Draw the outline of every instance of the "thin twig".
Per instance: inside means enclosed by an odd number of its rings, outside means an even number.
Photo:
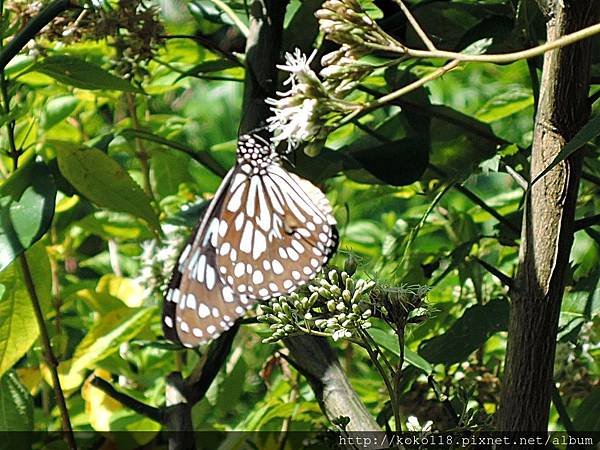
[[[399,89],[359,108],[342,119],[338,125],[340,127],[353,121],[357,118],[371,111],[394,101],[400,97],[409,93],[415,90],[429,82],[440,77],[446,73],[459,65],[460,61],[451,61],[451,62],[429,74]]]
[[[526,179],[522,176],[513,168],[509,165],[501,161],[500,163],[504,168],[507,174],[509,174],[517,184],[520,187],[524,190],[527,191],[529,187],[529,185]]]
[[[503,285],[510,289],[514,289],[514,281],[512,278],[496,268],[485,261],[473,255],[473,260],[483,267],[483,268],[489,272],[501,281]]]
[[[575,220],[574,225],[574,231],[576,232],[589,227],[592,226],[600,224],[600,214],[597,214],[592,216]]]
[[[157,143],[171,148],[186,154],[216,175],[222,178],[227,174],[227,170],[207,151],[195,151],[184,145],[179,143],[162,137],[143,130],[139,130],[132,128],[121,130],[121,134],[127,137],[135,137]]]
[[[164,413],[162,409],[145,404],[128,395],[118,391],[108,381],[96,376],[92,376],[90,384],[99,389],[109,396],[123,405],[134,411],[159,423],[164,423]]]
[[[197,34],[193,35],[185,35],[179,34],[177,35],[160,35],[159,37],[163,39],[189,39],[195,41],[209,50],[222,56],[240,67],[244,67],[244,64],[240,57],[236,56],[235,54],[227,51],[220,47],[214,42],[205,36]]]
[[[147,196],[149,197],[156,212],[160,214],[158,203],[153,191],[150,178],[149,155],[141,139],[137,137],[134,139],[136,147],[136,154],[140,163],[144,184],[144,190]],[[137,116],[135,97],[135,94],[131,93],[126,93],[126,99],[130,118],[131,118],[134,130],[142,130]]]
[[[58,371],[58,362],[53,352],[39,298],[35,290],[35,286],[25,252],[18,257],[23,275],[23,280],[31,300],[40,334],[44,358],[51,374],[52,382],[57,404],[60,414],[65,439],[70,450],[77,450],[77,447],[63,391],[60,382]],[[14,123],[7,123],[7,131],[9,144],[12,151],[14,170],[18,169],[19,158],[20,152],[17,152],[15,141],[14,128]],[[3,67],[0,71],[0,86],[5,110],[7,114],[10,112],[10,98],[7,90]]]
[[[401,430],[400,419],[397,402],[393,401],[397,398],[394,389],[383,366],[379,363],[378,356],[370,345],[368,333],[367,333],[359,329],[359,334],[363,337],[364,347],[368,353],[371,360],[380,374],[388,391],[391,400],[391,404],[394,416],[395,425],[396,431]]]
[[[466,187],[460,184],[454,184],[454,188],[474,203],[490,214],[493,217],[512,231],[515,235],[519,235],[520,231],[518,228],[493,208],[489,206],[486,202]],[[442,176],[447,177],[444,171],[435,166],[430,163],[429,168],[433,171]]]
[[[568,412],[562,400],[559,389],[557,388],[555,383],[552,383],[552,401],[559,415],[559,417],[566,431],[571,434],[576,433],[577,430],[574,427]]]
[[[19,33],[4,47],[0,53],[0,70],[3,70],[6,66],[21,50],[32,39],[37,35],[37,33],[61,13],[69,9],[82,8],[74,4],[69,0],[56,0],[49,4],[27,23]]]
[[[249,31],[248,27],[238,16],[226,3],[221,0],[209,0],[213,3],[219,8],[228,16],[229,16],[234,23],[246,39],[249,35]]]
[[[406,5],[400,0],[394,0],[399,6],[409,22],[415,31],[429,50],[433,52],[439,51],[438,50],[425,32],[421,27]]]
[[[77,447],[69,415],[59,377],[58,370],[58,362],[53,352],[39,298],[37,294],[27,259],[25,254],[21,254],[18,258],[20,263],[24,282],[33,306],[34,311],[40,334],[41,342],[45,361],[51,374],[52,382],[57,404],[60,414],[64,436],[70,450],[77,450]]]

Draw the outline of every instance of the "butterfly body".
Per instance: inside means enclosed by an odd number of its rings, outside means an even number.
[[[281,159],[271,144],[258,135],[242,135],[239,140],[236,165],[229,171],[206,212],[180,256],[166,294],[163,312],[163,328],[166,337],[191,348],[214,338],[227,329],[257,301],[290,293],[314,277],[333,253],[337,245],[336,223],[327,199],[318,188],[282,167]]]

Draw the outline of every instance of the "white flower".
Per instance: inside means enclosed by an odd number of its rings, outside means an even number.
[[[273,132],[278,131],[278,134],[274,135],[272,139],[275,145],[285,141],[287,142],[287,148],[288,152],[298,147],[302,142],[307,141],[319,132],[319,127],[314,122],[314,114],[317,104],[317,100],[307,98],[301,101],[300,105],[292,106],[286,106],[286,101],[272,99],[268,99],[267,103],[274,106],[271,111],[275,114],[267,119],[269,130]]]
[[[430,431],[432,427],[433,423],[432,421],[428,421],[422,426],[421,426],[417,417],[413,416],[409,416],[406,423],[406,428],[407,426],[408,431],[415,432],[420,432],[418,431],[426,432]]]
[[[286,64],[275,66],[279,69],[291,73],[290,77],[284,82],[284,85],[289,84],[293,87],[298,80],[298,78],[303,78],[307,76],[317,78],[315,72],[309,67],[317,51],[315,48],[308,58],[299,48],[296,48],[293,54],[286,52],[285,58]]]
[[[294,53],[285,53],[286,64],[276,67],[291,74],[283,84],[291,85],[289,90],[285,92],[277,92],[278,98],[267,98],[265,102],[271,106],[272,116],[267,119],[269,129],[274,135],[271,140],[276,145],[286,140],[288,152],[294,149],[303,142],[324,139],[329,130],[327,121],[353,110],[355,106],[333,96],[322,83],[314,71],[310,68],[310,64],[316,53],[314,50],[309,58],[299,50],[295,49]]]

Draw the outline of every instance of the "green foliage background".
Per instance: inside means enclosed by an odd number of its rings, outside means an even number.
[[[160,38],[149,57],[129,60],[115,42],[135,43],[132,35],[99,39],[86,27],[67,41],[48,28],[4,70],[5,99],[0,138],[0,393],[0,430],[55,430],[60,428],[48,370],[42,355],[34,313],[16,256],[25,253],[57,358],[73,426],[78,430],[149,430],[135,439],[150,439],[162,426],[122,406],[88,383],[92,373],[111,381],[122,391],[151,405],[164,405],[165,375],[177,369],[188,375],[201,356],[189,351],[185,357],[160,343],[160,290],[139,275],[144,262],[144,246],[161,232],[185,235],[177,226],[193,227],[195,206],[212,197],[225,170],[233,164],[242,104],[244,69],[202,44],[202,39]],[[508,312],[507,287],[487,269],[491,267],[511,277],[516,267],[523,194],[510,169],[527,178],[537,81],[541,59],[507,65],[467,64],[401,99],[398,104],[381,108],[330,134],[325,150],[312,159],[298,152],[293,158],[297,172],[318,183],[327,193],[340,226],[341,246],[333,264],[341,267],[349,254],[358,259],[358,274],[385,286],[430,285],[427,319],[408,328],[406,347],[416,357],[408,358],[401,402],[403,417],[416,416],[422,424],[431,420],[437,429],[486,428],[497,407]],[[259,343],[266,333],[262,325],[243,325],[226,365],[204,399],[192,408],[196,430],[279,430],[288,419],[293,429],[320,429],[328,425],[306,380],[274,354],[279,346]],[[575,430],[598,429],[599,388],[600,234],[595,222],[576,232],[566,294],[563,302],[555,376],[561,418],[553,405],[550,428],[563,430],[567,413]],[[487,37],[488,52],[500,53],[536,44],[544,36],[543,23],[534,1],[412,2],[419,22],[445,47],[459,51]],[[205,36],[217,46],[232,45],[228,51],[243,51],[243,39],[226,16],[209,0],[161,1],[161,36]],[[385,417],[388,398],[384,385],[362,350],[345,341],[334,343],[353,386],[374,416]],[[600,129],[597,119],[587,139],[585,170],[576,217],[592,217],[598,214],[599,166],[597,140]],[[312,11],[318,2],[292,0],[286,12],[285,48],[320,44]],[[387,93],[434,70],[440,62],[411,60],[375,73],[361,84],[370,92]],[[26,2],[5,2],[0,29],[4,43],[20,28]],[[399,351],[386,326],[374,321],[376,342],[393,358]],[[14,170],[6,126],[12,122],[20,154],[18,170]],[[226,2],[247,23],[244,3]],[[454,424],[446,412],[449,403],[462,420]],[[409,44],[418,42],[410,29],[400,30]],[[100,6],[117,14],[119,2],[108,2]],[[388,23],[404,24],[398,15],[385,13]],[[594,61],[594,82],[600,80],[600,61]],[[369,94],[359,88],[354,95],[365,100]]]

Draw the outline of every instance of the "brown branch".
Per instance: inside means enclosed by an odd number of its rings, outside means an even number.
[[[574,231],[576,232],[592,226],[600,224],[600,214],[597,214],[592,216],[576,220],[574,224]]]
[[[307,378],[323,411],[332,423],[342,416],[350,419],[345,431],[379,431],[380,427],[352,388],[337,358],[325,339],[311,336],[298,336],[285,339],[285,343],[290,351],[289,360],[299,372]]]
[[[90,381],[90,384],[99,389],[112,398],[128,408],[134,411],[159,423],[164,423],[165,417],[162,409],[148,405],[130,396],[115,389],[111,383],[97,376],[93,376]]]
[[[499,409],[496,417],[497,429],[504,432],[547,431],[553,380],[553,367],[561,303],[568,272],[568,263],[574,235],[574,220],[582,163],[582,152],[577,152],[531,187],[526,199],[516,283],[520,289],[512,293],[505,367]],[[591,59],[591,40],[586,40],[572,46],[558,49],[545,54],[531,156],[531,179],[535,179],[557,156],[563,148],[588,120],[590,113],[588,97]],[[600,0],[567,0],[563,2],[552,2],[547,24],[547,39],[551,42],[559,41],[561,36],[597,21],[600,10]]]

